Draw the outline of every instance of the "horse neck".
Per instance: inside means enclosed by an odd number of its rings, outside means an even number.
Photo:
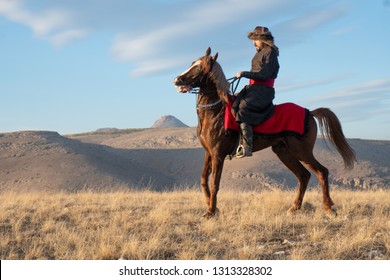
[[[200,88],[200,93],[198,97],[197,106],[197,111],[199,118],[199,124],[203,129],[224,130],[224,125],[225,105],[223,101],[212,107],[208,108],[202,108],[199,106],[206,106],[214,103],[220,100],[217,91],[216,87],[214,85],[210,87]]]

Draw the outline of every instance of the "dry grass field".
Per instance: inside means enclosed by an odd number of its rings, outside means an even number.
[[[203,196],[200,190],[188,189],[169,192],[136,191],[102,192],[82,192],[74,194],[50,194],[32,193],[20,194],[9,192],[3,193],[0,198],[0,230],[1,234],[0,259],[183,259],[187,260],[222,259],[359,259],[390,259],[390,192],[385,190],[371,191],[350,191],[335,189],[331,193],[339,215],[331,220],[325,218],[322,208],[320,191],[316,189],[308,191],[302,211],[293,215],[287,215],[286,211],[294,199],[294,192],[281,190],[239,193],[222,189],[219,196],[220,216],[208,220],[201,217],[204,211]]]

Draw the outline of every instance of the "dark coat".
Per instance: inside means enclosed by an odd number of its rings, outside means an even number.
[[[233,105],[233,107],[237,121],[251,125],[256,125],[260,124],[273,115],[273,101],[275,94],[274,88],[263,85],[253,84],[244,87],[238,95]],[[245,71],[242,73],[242,77],[259,81],[263,81],[276,78],[279,70],[278,55],[277,50],[266,45],[256,53],[252,60],[252,67],[251,71]]]

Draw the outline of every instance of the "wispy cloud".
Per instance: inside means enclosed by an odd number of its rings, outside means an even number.
[[[382,115],[386,112],[390,112],[389,106],[390,104],[390,77],[388,78],[380,79],[368,81],[364,83],[340,89],[325,95],[315,97],[307,100],[307,104],[311,104],[314,106],[330,106],[334,109],[340,111],[346,120],[351,121],[355,121],[362,120],[377,116]]]
[[[311,36],[318,28],[335,21],[346,15],[350,8],[350,7],[343,2],[331,3],[326,5],[322,4],[313,6],[309,6],[309,8],[305,9],[301,12],[296,13],[296,16],[276,24],[273,28],[280,36],[278,42],[284,46],[288,46],[300,43]],[[316,3],[315,1],[310,3]]]
[[[356,98],[362,97],[366,98],[371,96],[379,100],[388,100],[390,97],[390,78],[385,78],[383,79],[378,79],[369,81],[356,85],[335,91],[325,96],[316,97],[311,100],[313,102],[322,102],[332,100],[337,100],[349,102]],[[387,97],[388,98],[383,99],[380,97]]]
[[[229,29],[236,28],[233,26],[239,24],[240,20],[250,17],[261,19],[264,23],[277,19],[293,9],[307,1],[255,1],[245,2],[244,6],[241,1],[233,0],[227,1],[216,1],[200,2],[200,4],[193,5],[190,10],[185,11],[185,14],[181,13],[175,21],[168,21],[168,24],[162,24],[157,28],[138,36],[130,33],[119,35],[115,40],[111,50],[114,56],[119,60],[132,62],[136,67],[132,75],[136,73],[147,73],[147,68],[141,69],[142,65],[150,65],[157,56],[171,57],[173,58],[177,55],[171,50],[178,46],[183,45],[183,42],[188,42],[193,46],[185,45],[182,49],[187,49],[189,54],[197,43],[199,47],[204,45],[194,40],[195,37],[199,41],[212,41],[214,36],[218,36],[218,32],[222,32],[229,36]],[[342,16],[345,12],[345,7],[337,6],[336,7],[330,6],[325,7],[322,5],[313,8],[309,11],[293,19],[284,21],[274,26],[276,32],[280,31],[283,34],[300,34],[302,35],[284,36],[291,41],[287,44],[294,43],[297,37],[303,37],[320,26],[330,22]],[[164,70],[163,64],[154,68]],[[225,52],[229,52],[229,46],[226,46]],[[238,37],[232,35],[232,40]]]
[[[349,74],[343,74],[345,75],[340,75],[313,80],[299,82],[299,83],[293,82],[295,83],[285,83],[285,85],[282,85],[278,87],[278,92],[283,93],[281,92],[286,92],[298,90],[325,85],[329,85],[329,84],[343,80],[344,80],[352,75]]]
[[[174,21],[166,21],[169,23],[160,25],[154,29],[138,36],[134,36],[134,34],[120,34],[115,40],[111,50],[113,54],[117,59],[134,63],[137,68],[130,74],[137,75],[158,69],[163,71],[173,65],[166,62],[170,59],[156,59],[158,56],[171,57],[174,61],[177,54],[172,51],[172,46],[176,45],[180,45],[186,42],[194,43],[193,37],[198,37],[202,38],[209,37],[211,33],[215,33],[220,27],[239,20],[246,14],[250,13],[257,7],[262,7],[262,14],[274,8],[278,0],[271,4],[264,5],[264,1],[251,1],[243,6],[241,1],[233,0],[227,1],[210,1],[195,5],[189,10],[178,14],[178,18]],[[157,60],[164,63],[159,64]],[[188,61],[183,62],[188,64]]]
[[[88,32],[86,29],[69,29],[50,36],[50,40],[53,44],[57,46],[61,46],[66,44],[75,40],[81,39],[87,36]]]
[[[20,0],[15,0],[11,1],[7,0],[0,0],[0,14],[9,20],[25,25],[31,28],[35,36],[49,41],[55,45],[62,45],[79,38],[84,37],[87,33],[85,29],[72,27],[72,17],[66,11],[59,9],[45,9],[41,11],[36,11],[34,12],[28,9],[24,5],[24,1]]]
[[[173,69],[177,67],[182,65],[184,59],[180,58],[176,57],[178,58],[172,59],[173,58],[148,60],[148,59],[141,60],[136,64],[136,68],[131,72],[131,76],[133,77],[142,76],[152,73],[160,72],[164,70],[171,69]]]
[[[259,24],[267,24],[278,37],[278,44],[286,46],[298,43],[303,40],[318,28],[341,17],[347,12],[348,8],[337,1],[326,1],[319,4],[306,0],[249,0],[244,3],[240,0],[180,1],[142,1],[133,6],[132,1],[123,0],[109,1],[77,0],[35,1],[15,0],[0,0],[0,15],[12,21],[28,26],[33,32],[36,37],[47,40],[53,45],[62,46],[86,37],[90,32],[109,31],[114,38],[110,51],[117,60],[131,63],[132,70],[131,75],[144,75],[154,72],[163,71],[178,66],[177,57],[185,57],[193,54],[194,50],[206,48],[217,37],[225,36],[231,40],[243,39],[249,28],[241,24],[245,18],[245,22],[254,22],[250,29]],[[237,52],[236,44],[227,43],[224,47],[225,53]],[[189,63],[185,58],[181,65]],[[169,65],[168,60],[175,61]],[[289,17],[293,13],[293,18]]]
[[[330,35],[337,36],[342,36],[351,32],[357,29],[357,26],[351,25],[349,26],[344,26],[338,29],[337,29],[330,33]]]
[[[371,80],[325,93],[321,86],[325,85],[334,87],[336,83],[342,82],[353,76],[346,74],[321,79],[305,81],[298,83],[293,83],[278,87],[276,92],[288,92],[298,90],[304,90],[313,87],[317,88],[312,92],[318,92],[314,96],[305,98],[303,102],[308,108],[329,107],[333,110],[337,111],[338,115],[346,122],[353,122],[365,120],[375,117],[390,115],[390,77],[379,79]]]

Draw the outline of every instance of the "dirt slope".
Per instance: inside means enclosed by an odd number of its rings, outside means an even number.
[[[147,186],[154,189],[199,185],[199,178],[203,162],[204,152],[200,145],[194,128],[162,128],[157,129],[127,130],[104,133],[90,133],[67,136],[62,136],[55,132],[33,131],[8,133],[0,134],[0,191],[12,189],[23,191],[28,190],[61,191],[73,191],[85,188],[98,189]],[[336,152],[328,150],[321,140],[317,141],[315,152],[316,158],[330,170],[330,183],[335,186],[355,188],[388,188],[390,181],[390,141],[376,141],[351,139],[350,142],[356,152],[359,163],[352,171],[345,171],[340,157]],[[256,153],[252,158],[238,160],[226,161],[221,188],[257,188],[294,187],[296,183],[295,176],[282,165],[270,149]],[[311,186],[316,186],[319,182],[312,176]]]

